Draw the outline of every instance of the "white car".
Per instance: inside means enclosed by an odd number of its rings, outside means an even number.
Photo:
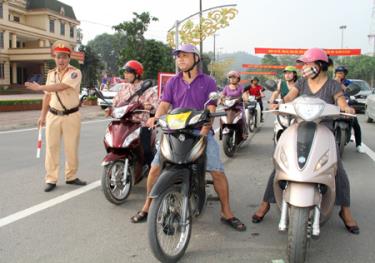
[[[373,122],[374,119],[375,121],[375,92],[367,97],[366,104],[366,110],[367,122],[369,123]]]
[[[112,103],[113,99],[117,94],[121,88],[122,87],[122,83],[118,83],[108,89],[104,89],[103,88],[102,93],[106,100],[106,102],[99,98],[98,98],[97,102],[99,106],[103,109],[105,109],[109,106],[112,106]],[[107,102],[109,103],[106,103]]]

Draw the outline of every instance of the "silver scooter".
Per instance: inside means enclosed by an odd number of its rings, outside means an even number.
[[[281,215],[279,225],[279,231],[288,231],[288,242],[287,249],[289,262],[305,262],[307,243],[312,236],[320,236],[320,224],[329,218],[334,206],[336,193],[335,182],[337,167],[337,154],[335,137],[332,131],[321,122],[322,120],[335,119],[342,115],[352,117],[356,115],[341,113],[338,106],[328,104],[319,98],[307,96],[302,96],[289,103],[279,105],[279,110],[268,111],[292,117],[296,119],[295,123],[290,125],[281,135],[275,149],[273,158],[276,172],[273,186],[276,200],[281,210]]]

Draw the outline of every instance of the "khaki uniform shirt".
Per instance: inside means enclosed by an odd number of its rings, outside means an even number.
[[[79,106],[79,101],[80,87],[82,75],[80,70],[68,64],[68,67],[65,73],[59,75],[57,68],[53,69],[48,72],[47,78],[46,85],[56,84],[59,83],[63,83],[71,87],[69,88],[58,92],[59,96],[62,103],[68,110]],[[57,110],[64,111],[64,109],[60,103],[56,95],[56,92],[45,92],[51,95],[51,98],[49,106]]]

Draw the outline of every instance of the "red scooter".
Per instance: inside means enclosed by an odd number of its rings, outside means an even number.
[[[152,156],[148,156],[148,159],[152,159],[156,151],[155,149],[156,134],[156,130],[150,130],[146,127],[142,127],[141,123],[132,120],[132,115],[146,112],[150,114],[150,111],[146,111],[141,103],[137,102],[128,103],[137,95],[141,95],[145,91],[151,87],[152,81],[144,81],[140,89],[131,98],[112,109],[112,115],[113,119],[108,125],[104,139],[104,145],[107,153],[102,162],[104,169],[101,179],[101,183],[104,194],[108,201],[117,205],[124,203],[130,193],[133,186],[141,181],[148,174],[150,166],[147,162],[142,141],[147,135],[150,139],[150,147]],[[102,93],[97,89],[97,96],[106,101]]]

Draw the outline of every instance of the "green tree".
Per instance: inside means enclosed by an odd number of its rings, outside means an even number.
[[[88,46],[81,45],[79,50],[80,52],[84,52],[85,54],[85,58],[84,63],[81,67],[82,75],[82,85],[85,86],[92,87],[96,85],[98,81],[100,76],[100,72],[103,68],[103,66],[96,52],[95,52]]]
[[[120,51],[126,47],[126,37],[123,33],[109,34],[105,33],[95,37],[94,39],[88,42],[87,46],[91,48],[98,55],[104,66],[104,70],[113,75],[117,74],[119,67],[123,61],[119,61]]]
[[[171,54],[171,49],[161,42],[154,40],[147,40],[144,38],[144,34],[147,30],[149,25],[152,21],[158,21],[157,17],[153,17],[147,12],[140,13],[142,14],[133,13],[135,17],[130,21],[125,21],[113,27],[117,32],[122,34],[126,37],[125,46],[120,52],[120,61],[124,62],[133,59],[139,60],[143,64],[145,69],[144,78],[148,78],[157,79],[157,73],[163,71],[173,71],[174,67],[174,63]]]
[[[373,86],[375,85],[374,81],[375,73],[375,57],[371,57],[366,55],[362,55],[360,56],[348,57],[338,61],[339,62],[335,64],[335,68],[336,67],[340,65],[343,65],[347,67],[349,72],[347,77],[349,78],[356,79],[361,79],[365,80],[371,84]]]

